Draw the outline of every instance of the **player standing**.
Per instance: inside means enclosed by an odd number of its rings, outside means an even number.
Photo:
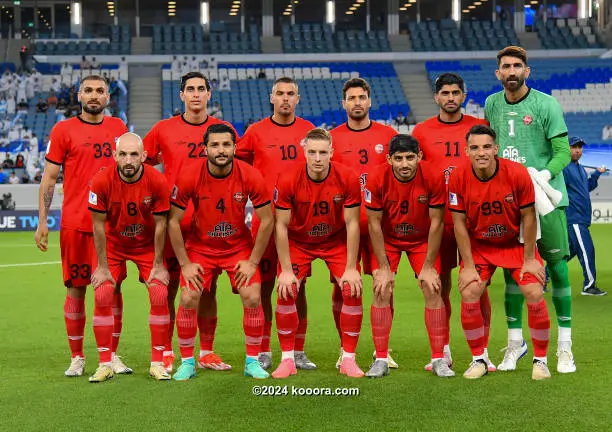
[[[93,176],[101,168],[113,164],[112,153],[115,148],[115,140],[128,130],[120,119],[104,116],[104,110],[109,100],[108,84],[104,78],[97,75],[90,75],[81,80],[78,96],[82,109],[80,115],[58,123],[52,129],[46,152],[45,167],[39,190],[39,223],[35,236],[36,245],[44,253],[48,246],[48,231],[47,220],[58,176],[63,167],[64,185],[64,197],[60,230],[60,245],[64,285],[67,289],[64,307],[64,317],[72,359],[70,367],[65,371],[65,376],[80,376],[84,373],[85,359],[83,352],[83,341],[86,318],[85,303],[86,286],[90,283],[92,269],[96,267],[96,256],[93,242],[91,217],[87,208],[87,187]],[[112,354],[116,352],[122,320],[122,294],[118,291],[114,294],[113,306],[119,314],[114,315],[113,344]],[[115,373],[127,373],[131,372],[116,355],[112,357],[112,366]]]
[[[440,110],[437,116],[430,118],[419,124],[413,130],[412,135],[417,139],[425,160],[429,162],[443,173],[447,183],[451,172],[459,165],[467,161],[465,137],[472,126],[479,124],[488,124],[485,120],[463,114],[461,109],[466,97],[464,80],[459,75],[452,73],[445,73],[436,78],[434,99]],[[451,272],[457,265],[457,248],[450,211],[446,209],[444,223],[444,233],[440,250],[441,268],[442,296],[445,306],[447,325],[446,330],[450,330],[450,321],[452,309],[450,299],[450,292],[452,287]],[[496,367],[489,359],[487,350],[491,315],[491,303],[486,288],[481,297],[481,307],[485,323],[485,360],[488,365],[489,372],[495,371]],[[445,334],[444,349],[444,357],[449,366],[452,366],[452,357],[449,343],[450,339],[450,332]],[[432,363],[425,365],[425,370],[431,370]]]
[[[361,78],[354,78],[345,82],[342,91],[342,105],[347,114],[347,122],[337,127],[330,132],[333,139],[334,154],[333,160],[347,166],[355,175],[359,176],[362,192],[369,172],[376,166],[386,163],[386,158],[389,140],[398,133],[394,129],[371,120],[369,114],[372,103],[371,98],[371,89],[367,81]],[[360,241],[359,258],[362,262],[364,274],[372,275],[370,264],[373,258],[369,241],[368,224],[365,206],[362,206],[360,216]],[[333,280],[334,286],[332,301],[334,318],[341,341],[340,318],[342,306],[342,290]],[[398,367],[394,360],[389,357],[389,366],[393,368]],[[393,301],[391,297],[391,309],[393,312]],[[341,362],[342,352],[336,366]]]
[[[208,128],[215,124],[230,124],[208,115],[206,106],[212,95],[209,82],[201,72],[189,72],[181,77],[180,97],[185,106],[185,112],[179,116],[159,121],[144,138],[144,145],[147,152],[147,163],[154,165],[163,162],[165,176],[169,185],[175,185],[179,174],[193,166],[204,166],[206,162],[206,151],[203,138]],[[218,370],[229,370],[231,366],[224,363],[218,355],[213,352],[214,337],[217,324],[216,279],[211,290],[202,294],[198,311],[198,324],[200,332],[200,354],[198,363],[200,367]],[[172,340],[175,318],[175,300],[179,284],[180,268],[169,241],[166,245],[165,259],[167,268],[170,274],[170,281],[168,285],[168,300],[170,316],[169,334],[164,353],[164,364],[168,372],[172,372],[174,359],[172,348]],[[188,204],[181,225],[184,237],[192,224],[193,206]]]
[[[281,363],[271,375],[275,378],[286,378],[297,373],[294,357],[296,333],[298,329],[298,317],[295,302],[301,282],[309,273],[312,261],[319,258],[325,261],[331,274],[342,289],[343,303],[340,319],[343,352],[339,373],[352,377],[364,377],[355,360],[355,352],[363,319],[362,283],[357,260],[359,245],[359,209],[361,202],[358,179],[350,170],[338,163],[330,163],[333,152],[331,135],[323,129],[314,129],[305,136],[305,150],[306,163],[299,169],[283,172],[279,178],[275,192],[276,224],[275,236],[279,262],[278,293],[276,312],[277,329],[282,353]]]
[[[529,326],[534,350],[532,377],[535,381],[551,377],[546,360],[550,328],[550,321],[543,293],[545,271],[536,248],[537,227],[534,186],[526,169],[518,163],[497,157],[498,150],[495,133],[486,126],[479,125],[472,128],[466,137],[471,163],[462,165],[451,174],[449,185],[449,207],[453,213],[454,228],[462,261],[459,276],[459,289],[462,297],[461,310],[461,320],[465,335],[474,360],[464,374],[465,378],[476,379],[487,374],[487,367],[484,357],[484,322],[479,299],[498,266],[502,267],[516,282],[527,301]],[[524,237],[524,242],[520,244],[520,237]]]
[[[552,284],[553,302],[557,316],[558,328],[557,371],[561,373],[573,373],[576,369],[572,353],[571,324],[571,288],[568,269],[569,245],[565,208],[569,203],[562,171],[571,160],[567,128],[560,105],[553,97],[528,87],[525,82],[531,71],[527,64],[527,53],[522,47],[508,46],[497,54],[498,68],[495,73],[504,86],[503,90],[488,97],[485,104],[485,115],[498,137],[500,156],[537,169],[541,182],[549,182],[552,187],[562,193],[562,199],[555,210],[544,216],[540,216],[541,237],[538,241],[538,248],[546,262]],[[517,361],[528,352],[522,333],[522,315],[523,297],[508,272],[504,272],[506,284],[506,297],[505,302],[508,327],[508,345],[503,362],[497,367],[501,370],[515,370]]]
[[[293,78],[281,77],[274,82],[270,96],[270,101],[274,108],[273,115],[250,126],[238,144],[236,157],[253,162],[253,166],[261,172],[267,185],[275,185],[280,173],[299,163],[300,169],[305,160],[302,149],[301,143],[308,132],[315,127],[312,123],[295,115],[295,110],[300,98],[298,86]],[[270,339],[273,314],[271,301],[274,288],[278,261],[275,242],[271,239],[259,265],[262,281],[261,294],[265,320],[263,340],[259,359],[264,369],[270,369],[272,362]],[[310,361],[304,352],[305,339],[307,327],[307,308],[304,279],[296,303],[299,320],[298,330],[296,336],[295,361],[297,369],[315,369],[316,365]],[[259,220],[253,217],[252,232],[255,238],[259,227]]]
[[[270,377],[257,360],[262,340],[264,316],[260,300],[260,277],[258,267],[274,227],[274,220],[269,192],[259,171],[245,163],[234,160],[236,134],[229,125],[218,124],[210,126],[204,137],[208,162],[200,166],[193,166],[178,178],[171,195],[172,205],[169,218],[169,235],[181,269],[181,293],[177,319],[177,329],[182,361],[173,378],[180,381],[192,378],[196,373],[193,355],[197,327],[196,310],[202,292],[210,291],[216,275],[224,271],[228,273],[233,291],[240,295],[243,305],[243,326],[246,342],[246,352],[245,375],[260,379]],[[250,232],[245,223],[245,207],[250,198],[260,222],[260,227],[254,243]],[[191,229],[183,240],[180,224],[189,202],[193,202],[194,210]]]
[[[389,143],[388,163],[375,168],[368,176],[364,195],[368,216],[370,238],[376,260],[370,265],[376,270],[374,278],[374,299],[371,309],[372,332],[376,351],[376,359],[365,376],[372,377],[381,377],[389,373],[388,358],[388,344],[392,321],[390,302],[397,270],[402,252],[406,252],[414,273],[418,276],[419,285],[425,298],[425,322],[430,341],[433,374],[442,377],[449,377],[455,375],[444,358],[444,336],[448,332],[445,308],[441,293],[439,249],[444,230],[444,211],[446,191],[443,174],[429,162],[421,162],[422,156],[417,139],[408,135],[396,135]]]
[[[119,138],[113,155],[116,163],[97,173],[92,180],[88,201],[93,221],[93,233],[98,265],[92,275],[92,285],[95,291],[93,326],[100,358],[100,364],[94,375],[89,378],[90,382],[102,382],[112,378],[111,355],[113,324],[112,303],[114,290],[127,276],[126,260],[130,260],[137,265],[141,281],[145,281],[149,292],[150,307],[149,324],[151,336],[151,362],[149,373],[155,380],[169,380],[170,376],[163,367],[163,352],[169,321],[167,298],[168,273],[164,266],[163,252],[166,235],[166,221],[169,208],[169,188],[163,175],[153,167],[143,165],[146,158],[142,141],[138,135],[127,133]]]

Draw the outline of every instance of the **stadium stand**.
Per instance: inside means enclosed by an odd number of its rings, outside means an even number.
[[[561,18],[557,19],[551,19],[546,22],[538,21],[536,27],[539,39],[544,49],[564,49],[587,48],[600,48],[604,46],[598,39],[595,32],[593,24],[586,19],[570,19]]]
[[[409,22],[408,26],[411,43],[414,51],[472,51],[500,49],[511,44],[518,44],[518,39],[510,23],[506,21],[463,21],[459,28],[456,22],[450,19],[438,21]]]
[[[345,121],[346,115],[340,104],[342,84],[351,77],[361,76],[368,80],[372,87],[372,98],[373,104],[370,114],[373,119],[386,121],[394,119],[399,113],[407,114],[410,110],[393,66],[387,63],[290,63],[286,64],[219,64],[217,69],[209,69],[208,74],[213,84],[213,95],[211,103],[217,102],[222,109],[223,119],[232,123],[241,134],[249,118],[255,121],[270,115],[269,95],[274,79],[284,76],[294,77],[298,81],[301,97],[297,113],[317,125],[339,124]],[[162,117],[167,118],[177,109],[182,110],[183,105],[179,97],[180,82],[180,71],[173,72],[170,65],[166,65],[163,70],[162,93]],[[256,79],[261,70],[265,75],[266,79]]]
[[[153,25],[152,54],[253,54],[261,52],[261,46],[258,25],[251,24],[247,33],[228,31],[214,31],[207,35],[203,31],[201,25],[179,24],[170,24],[166,25]]]
[[[129,25],[110,25],[106,30],[95,35],[87,33],[80,38],[73,34],[69,35],[55,34],[55,38],[48,34],[41,33],[39,37],[34,42],[34,53],[41,55],[125,55],[130,54],[131,48],[131,34]]]
[[[341,52],[377,52],[390,51],[390,45],[385,31],[371,31],[367,33],[362,30],[340,30],[334,33],[330,25],[326,24],[312,23],[292,24],[294,25],[284,24],[282,27],[282,48],[285,53],[318,53]]]

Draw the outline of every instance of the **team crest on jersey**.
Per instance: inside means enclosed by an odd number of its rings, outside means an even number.
[[[423,194],[418,196],[418,202],[422,204],[426,204],[428,203],[428,199],[427,195]]]
[[[452,172],[455,168],[455,166],[449,166],[444,170],[445,184],[448,184],[449,182],[450,176]]]
[[[126,225],[123,230],[120,234],[125,237],[133,238],[144,232],[144,225],[140,224],[129,224],[131,225]]]
[[[233,197],[235,201],[239,202],[239,203],[243,202],[244,198],[244,196],[242,192],[236,192]]]
[[[384,152],[384,148],[383,144],[376,144],[374,148],[376,153],[378,154],[382,154]]]
[[[343,195],[339,194],[336,194],[333,198],[333,202],[336,203],[341,203],[343,199]]]
[[[408,236],[410,235],[418,232],[418,229],[415,228],[414,225],[406,223],[403,223],[396,225],[394,230],[397,236]]]
[[[323,237],[327,236],[331,234],[331,227],[326,223],[320,223],[315,225],[314,225],[311,230],[306,233],[308,236],[313,237]]]
[[[485,238],[502,237],[507,233],[507,229],[504,225],[498,224],[494,224],[489,226],[487,231],[486,232],[482,232],[482,237]]]
[[[533,121],[533,117],[532,117],[529,115],[525,115],[523,119],[524,124],[526,125],[530,125]]]
[[[306,143],[306,139],[305,138],[301,140],[299,144],[301,147],[305,147]]]
[[[504,199],[505,199],[505,201],[509,203],[513,203],[514,202],[514,198],[512,193],[510,193],[506,195]]]
[[[143,198],[143,205],[146,207],[150,207],[152,203],[153,199],[151,196],[147,196]]]
[[[231,236],[237,233],[238,229],[232,226],[232,224],[225,222],[221,222],[215,226],[212,231],[208,231],[208,236],[215,238],[226,238]]]

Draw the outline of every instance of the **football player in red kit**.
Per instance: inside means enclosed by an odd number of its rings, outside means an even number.
[[[163,175],[153,167],[143,165],[146,157],[140,137],[131,133],[126,133],[119,138],[113,153],[116,163],[99,172],[92,179],[88,201],[93,221],[93,234],[98,264],[92,276],[92,285],[95,289],[93,327],[100,359],[99,367],[89,379],[90,382],[103,382],[114,376],[111,366],[113,321],[112,302],[116,284],[120,285],[127,275],[126,261],[130,260],[137,265],[141,281],[146,281],[150,302],[149,324],[151,336],[151,364],[149,372],[155,380],[169,380],[170,376],[163,367],[162,359],[169,321],[167,298],[168,273],[164,265],[163,254],[166,235],[166,221],[169,208],[169,188]]]
[[[57,123],[51,131],[45,158],[45,167],[39,190],[39,224],[34,238],[39,249],[45,252],[48,247],[48,233],[47,218],[53,197],[58,176],[63,168],[64,183],[63,188],[64,196],[60,229],[60,246],[64,285],[67,289],[64,307],[64,318],[72,358],[70,367],[64,372],[67,377],[80,376],[84,373],[85,360],[83,349],[83,342],[86,317],[85,306],[86,287],[90,283],[92,270],[96,267],[96,255],[93,242],[91,217],[87,208],[88,185],[94,175],[103,167],[113,164],[112,153],[115,148],[115,140],[127,131],[126,125],[119,119],[103,115],[109,100],[108,83],[102,76],[90,75],[81,80],[78,96],[83,111],[77,116]],[[114,321],[113,353],[116,352],[122,325],[122,300],[121,291],[114,293],[113,306],[115,310]],[[112,365],[115,373],[130,373],[131,369],[124,365],[119,357],[113,356]]]
[[[275,192],[276,224],[275,236],[279,262],[278,293],[276,311],[277,328],[282,354],[281,363],[271,376],[275,378],[286,378],[297,373],[294,357],[296,335],[298,328],[298,317],[295,302],[301,282],[309,273],[312,261],[319,258],[325,261],[331,274],[342,288],[343,302],[340,320],[342,339],[343,356],[340,367],[340,373],[352,377],[360,377],[364,375],[355,361],[355,352],[360,332],[363,314],[362,295],[362,283],[357,260],[359,244],[359,209],[361,202],[358,179],[349,169],[338,163],[329,163],[333,152],[331,135],[323,129],[314,129],[306,135],[304,152],[307,162],[299,169],[285,172],[279,177]]]
[[[480,304],[480,298],[498,266],[508,270],[524,295],[528,308],[528,320],[534,351],[532,377],[535,381],[551,377],[547,364],[547,353],[550,329],[550,321],[543,293],[545,274],[542,260],[536,248],[537,229],[534,186],[527,169],[518,163],[497,157],[498,147],[495,141],[496,135],[488,126],[479,125],[472,127],[466,137],[471,164],[465,164],[452,172],[448,187],[449,193],[448,202],[453,217],[454,229],[461,259],[458,285],[461,295],[461,323],[474,360],[464,374],[465,378],[476,379],[487,374],[487,365],[484,359],[484,322]]]
[[[437,116],[430,118],[419,124],[413,129],[412,134],[418,141],[425,160],[429,162],[444,175],[447,184],[451,172],[462,163],[468,163],[469,159],[465,150],[466,146],[465,137],[470,128],[479,124],[488,124],[485,120],[463,114],[461,109],[466,97],[464,80],[458,75],[453,73],[445,73],[436,78],[434,99],[440,110]],[[452,269],[456,267],[458,262],[457,248],[453,228],[451,212],[447,209],[445,213],[444,228],[444,233],[440,250],[442,291],[447,319],[447,330],[450,329],[451,306],[450,293],[452,285],[451,276]],[[489,360],[487,351],[491,312],[491,305],[487,289],[481,297],[482,310],[485,323],[485,353],[484,358],[487,363],[489,372],[495,371],[497,367]],[[452,357],[449,343],[450,339],[450,332],[445,334],[444,349],[444,357],[449,367],[452,366]],[[431,362],[425,366],[425,370],[431,370],[432,366]]]

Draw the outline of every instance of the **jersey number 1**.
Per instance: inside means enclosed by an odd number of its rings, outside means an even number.
[[[515,137],[515,121],[514,119],[510,119],[509,121],[508,119],[508,124],[509,128],[508,133],[509,137]]]

